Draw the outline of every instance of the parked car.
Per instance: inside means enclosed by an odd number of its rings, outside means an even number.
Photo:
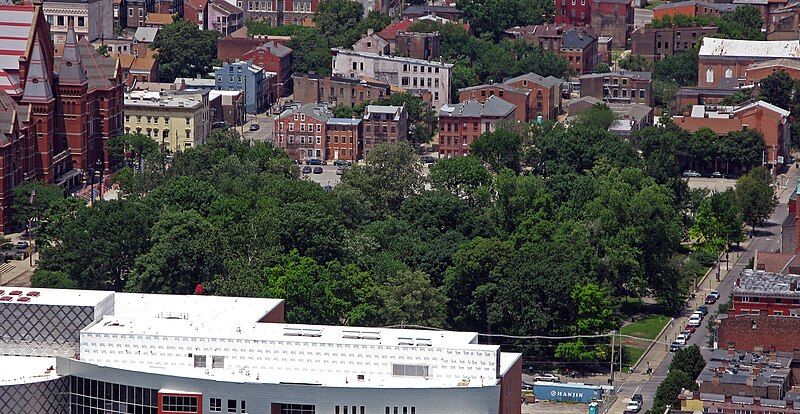
[[[343,175],[345,168],[343,167],[338,167],[336,171],[336,175]]]
[[[687,340],[690,339],[693,332],[688,330],[689,329],[683,329],[685,330],[680,333],[683,334]]]
[[[560,378],[557,376],[553,374],[548,373],[544,373],[542,374],[534,375],[533,378],[534,381],[555,382],[560,382]]]
[[[691,316],[690,314],[690,320],[692,317],[696,317],[703,321],[704,317],[704,316],[702,312],[698,310],[693,312]]]
[[[677,342],[672,342],[670,345],[670,352],[676,352],[684,347],[685,346]]]
[[[677,343],[683,346],[685,346],[687,342],[688,338],[685,334],[681,333],[682,334],[677,335],[676,340],[675,338],[674,343]]]
[[[687,325],[685,328],[685,331],[687,331],[693,334],[694,333],[696,332],[696,326]]]
[[[713,296],[716,300],[719,300],[720,296],[720,294],[718,290],[712,290],[709,294],[709,296]]]
[[[724,178],[724,175],[721,173],[717,171],[716,171],[711,174],[712,179],[713,178]]]
[[[15,244],[16,249],[21,250],[27,249],[29,247],[29,243],[26,241],[17,241]]]
[[[428,156],[424,156],[420,157],[420,160],[425,163],[428,164],[437,162],[438,160],[437,158],[433,156],[427,155]]]
[[[318,166],[313,168],[313,174],[322,174],[323,172],[323,168]]]
[[[698,307],[698,311],[702,313],[703,315],[707,315],[708,313],[708,306],[703,305]]]
[[[717,299],[717,298],[711,295],[707,295],[705,299],[705,303],[708,304],[712,304],[716,303]]]
[[[310,174],[312,172],[312,168],[309,166],[304,166],[301,171],[304,174]]]
[[[335,166],[339,166],[340,167],[345,166],[349,166],[353,164],[349,161],[343,160],[336,159],[338,160],[334,160],[332,164]]]
[[[689,319],[687,323],[687,325],[697,327],[701,325],[702,319],[697,315],[692,315]]]
[[[306,162],[307,165],[327,165],[327,162],[320,159],[315,159],[308,159]]]
[[[250,125],[249,130],[252,131],[258,131],[260,129],[260,125],[255,123],[254,123]]]
[[[637,401],[631,400],[630,399],[626,406],[625,410],[627,411],[631,411],[635,413],[640,411],[641,409],[641,403]]]
[[[683,176],[686,177],[701,177],[701,175],[699,172],[691,170],[688,170],[683,172]]]
[[[638,393],[635,393],[631,398],[632,401],[636,401],[639,402],[640,405],[643,404],[643,398],[642,394]]]

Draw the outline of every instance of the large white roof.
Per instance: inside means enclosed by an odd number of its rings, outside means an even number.
[[[243,323],[256,323],[274,309],[283,303],[283,299],[274,299],[189,295],[146,294],[128,293],[115,293],[115,304],[114,315],[125,318],[147,319],[152,318],[177,318],[202,321],[239,321]],[[154,323],[148,320],[147,324]]]
[[[53,289],[16,287],[0,286],[0,305],[5,304],[29,304],[63,306],[83,306],[92,307],[97,305],[102,301],[114,293],[109,291],[89,290]]]
[[[53,379],[58,377],[55,370],[56,362],[56,357],[37,357],[15,356],[0,356],[0,385],[30,383]]]
[[[758,41],[744,40],[724,39],[708,37],[704,37],[702,43],[699,53],[700,56],[759,57],[760,58],[793,58],[800,59],[800,41],[796,40],[782,41]]]

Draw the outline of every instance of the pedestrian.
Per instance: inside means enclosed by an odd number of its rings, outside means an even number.
[[[671,318],[670,323],[670,327],[673,327],[674,325],[675,318],[673,318],[675,317]]]

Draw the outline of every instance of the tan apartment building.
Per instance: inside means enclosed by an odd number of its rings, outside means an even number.
[[[196,92],[166,91],[160,92],[134,91],[125,94],[124,105],[124,112],[125,116],[124,129],[126,133],[141,133],[153,139],[158,143],[173,152],[177,152],[200,145],[204,142],[210,131],[211,122],[208,98],[208,93]]]

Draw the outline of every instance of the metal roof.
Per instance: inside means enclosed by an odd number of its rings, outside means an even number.
[[[453,105],[449,104],[444,105],[439,112],[440,117],[504,117],[509,115],[515,110],[516,106],[492,94],[484,103],[475,100],[471,100]]]
[[[759,41],[745,40],[725,39],[709,37],[704,37],[699,52],[699,56],[741,57],[782,58],[791,58],[800,59],[800,40],[795,40]]]

